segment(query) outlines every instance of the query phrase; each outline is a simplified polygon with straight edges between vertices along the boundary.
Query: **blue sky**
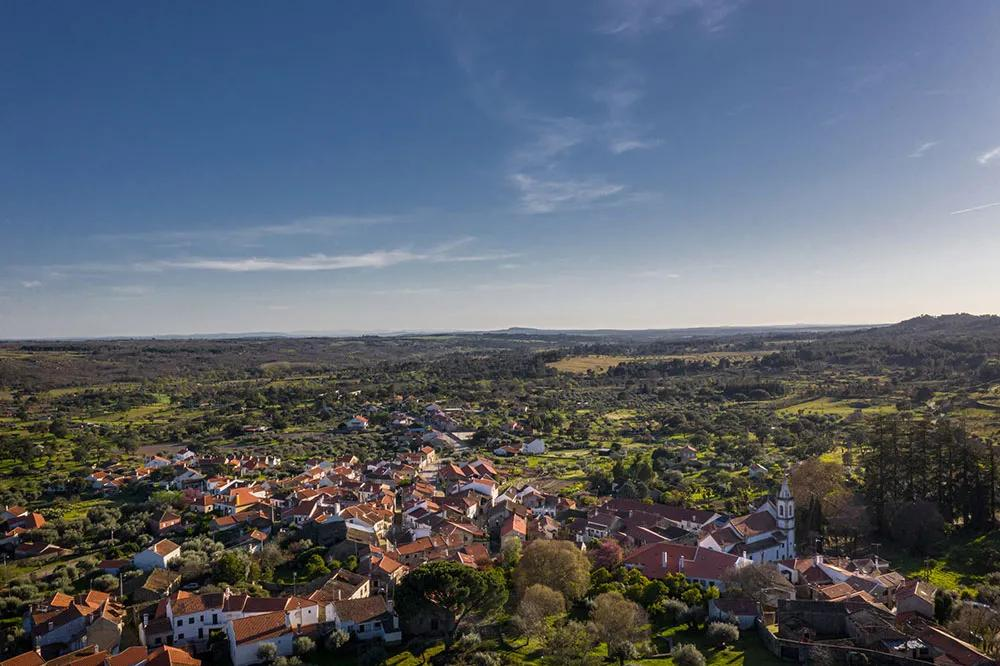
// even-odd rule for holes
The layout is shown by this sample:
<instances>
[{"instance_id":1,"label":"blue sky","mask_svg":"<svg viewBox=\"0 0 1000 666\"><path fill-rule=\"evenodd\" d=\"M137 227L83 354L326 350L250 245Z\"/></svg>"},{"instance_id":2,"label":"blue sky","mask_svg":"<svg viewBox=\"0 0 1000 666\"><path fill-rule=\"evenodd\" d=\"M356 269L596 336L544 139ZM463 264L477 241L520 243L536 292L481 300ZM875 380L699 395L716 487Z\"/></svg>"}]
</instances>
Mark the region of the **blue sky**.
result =
<instances>
[{"instance_id":1,"label":"blue sky","mask_svg":"<svg viewBox=\"0 0 1000 666\"><path fill-rule=\"evenodd\" d=\"M1 0L0 25L0 337L134 335L236 331L345 331L483 329L511 326L640 328L732 324L889 322L922 313L1000 312L1000 3L686 0L585 2L151 2L53 3Z\"/></svg>"}]
</instances>

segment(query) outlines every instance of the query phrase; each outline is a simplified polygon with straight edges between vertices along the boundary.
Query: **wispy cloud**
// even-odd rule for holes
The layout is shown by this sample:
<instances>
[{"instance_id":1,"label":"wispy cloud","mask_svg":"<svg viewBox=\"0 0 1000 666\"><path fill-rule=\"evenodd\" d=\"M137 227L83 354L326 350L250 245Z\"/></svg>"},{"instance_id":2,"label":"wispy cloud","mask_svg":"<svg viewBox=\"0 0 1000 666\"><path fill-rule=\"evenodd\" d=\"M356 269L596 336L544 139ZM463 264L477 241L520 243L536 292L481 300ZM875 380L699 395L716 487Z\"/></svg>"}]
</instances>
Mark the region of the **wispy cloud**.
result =
<instances>
[{"instance_id":1,"label":"wispy cloud","mask_svg":"<svg viewBox=\"0 0 1000 666\"><path fill-rule=\"evenodd\" d=\"M987 165L1000 157L1000 146L997 146L983 153L977 157L977 162L982 165Z\"/></svg>"},{"instance_id":2,"label":"wispy cloud","mask_svg":"<svg viewBox=\"0 0 1000 666\"><path fill-rule=\"evenodd\" d=\"M95 262L54 267L62 274L135 272L154 273L169 271L186 270L239 273L262 272L310 272L358 269L380 269L406 263L454 263L500 261L518 257L517 253L495 252L464 254L454 252L459 248L472 243L475 239L467 237L458 239L420 251L405 249L376 250L364 253L331 255L323 253L286 257L183 257L134 262L125 264L111 263L104 264Z\"/></svg>"},{"instance_id":3,"label":"wispy cloud","mask_svg":"<svg viewBox=\"0 0 1000 666\"><path fill-rule=\"evenodd\" d=\"M910 158L920 158L930 150L941 143L938 141L931 141L923 143L919 146L912 152L907 156Z\"/></svg>"},{"instance_id":4,"label":"wispy cloud","mask_svg":"<svg viewBox=\"0 0 1000 666\"><path fill-rule=\"evenodd\" d=\"M116 285L109 288L116 295L124 297L137 297L146 295L150 293L151 289L148 287L140 285Z\"/></svg>"},{"instance_id":5,"label":"wispy cloud","mask_svg":"<svg viewBox=\"0 0 1000 666\"><path fill-rule=\"evenodd\" d=\"M574 179L557 180L536 178L523 173L516 173L511 176L511 181L519 190L522 211L532 214L550 213L560 210L570 210L582 208L594 203L620 194L626 190L625 186L594 178L580 180Z\"/></svg>"},{"instance_id":6,"label":"wispy cloud","mask_svg":"<svg viewBox=\"0 0 1000 666\"><path fill-rule=\"evenodd\" d=\"M261 225L251 225L244 227L219 227L196 229L157 230L96 235L95 239L103 241L135 241L179 245L184 245L196 242L211 242L245 244L271 237L290 236L325 236L332 235L352 226L382 224L400 219L393 216L311 216L284 223Z\"/></svg>"},{"instance_id":7,"label":"wispy cloud","mask_svg":"<svg viewBox=\"0 0 1000 666\"><path fill-rule=\"evenodd\" d=\"M609 148L613 154L621 154L635 150L649 149L661 145L662 141L655 139L641 140L643 139L619 139L611 141Z\"/></svg>"},{"instance_id":8,"label":"wispy cloud","mask_svg":"<svg viewBox=\"0 0 1000 666\"><path fill-rule=\"evenodd\" d=\"M636 272L634 276L639 278L654 279L677 279L681 277L680 273L664 269L649 269Z\"/></svg>"},{"instance_id":9,"label":"wispy cloud","mask_svg":"<svg viewBox=\"0 0 1000 666\"><path fill-rule=\"evenodd\" d=\"M701 26L709 32L715 32L723 29L731 15L743 4L743 0L607 0L605 15L600 24L598 30L606 34L624 36L635 36L671 27L676 20L687 15L695 15Z\"/></svg>"},{"instance_id":10,"label":"wispy cloud","mask_svg":"<svg viewBox=\"0 0 1000 666\"><path fill-rule=\"evenodd\" d=\"M40 281L36 280L27 280L21 282L22 287L28 289L32 289L40 287L44 284Z\"/></svg>"},{"instance_id":11,"label":"wispy cloud","mask_svg":"<svg viewBox=\"0 0 1000 666\"><path fill-rule=\"evenodd\" d=\"M952 211L949 215L959 215L976 212L996 207L1000 207L1000 202L993 202L985 204L968 208Z\"/></svg>"},{"instance_id":12,"label":"wispy cloud","mask_svg":"<svg viewBox=\"0 0 1000 666\"><path fill-rule=\"evenodd\" d=\"M653 148L661 144L660 139L646 138L650 128L642 127L635 119L634 107L645 97L644 78L635 66L626 62L619 62L612 65L608 84L600 87L594 92L594 99L605 106L607 110L607 120L603 125L603 131L607 138L607 146L609 151L617 155L636 150Z\"/></svg>"}]
</instances>

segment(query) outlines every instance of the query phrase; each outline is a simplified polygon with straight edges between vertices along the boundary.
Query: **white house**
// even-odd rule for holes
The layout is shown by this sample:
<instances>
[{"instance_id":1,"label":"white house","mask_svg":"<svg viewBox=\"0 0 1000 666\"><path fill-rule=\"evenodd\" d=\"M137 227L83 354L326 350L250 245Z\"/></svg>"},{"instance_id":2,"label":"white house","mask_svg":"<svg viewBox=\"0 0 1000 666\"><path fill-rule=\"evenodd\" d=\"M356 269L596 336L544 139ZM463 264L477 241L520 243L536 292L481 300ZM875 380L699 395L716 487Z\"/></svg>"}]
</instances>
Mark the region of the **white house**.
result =
<instances>
[{"instance_id":1,"label":"white house","mask_svg":"<svg viewBox=\"0 0 1000 666\"><path fill-rule=\"evenodd\" d=\"M250 616L234 620L226 625L226 631L229 642L231 663L235 666L247 666L261 662L256 654L263 643L271 643L276 647L278 656L289 656L293 654L294 632L288 623L285 613L281 611L277 611L258 615Z\"/></svg>"},{"instance_id":2,"label":"white house","mask_svg":"<svg viewBox=\"0 0 1000 666\"><path fill-rule=\"evenodd\" d=\"M181 553L181 547L177 544L167 539L164 539L157 542L148 548L136 554L133 558L133 565L137 568L143 571L151 571L157 568L166 569L171 561L179 557Z\"/></svg>"},{"instance_id":3,"label":"white house","mask_svg":"<svg viewBox=\"0 0 1000 666\"><path fill-rule=\"evenodd\" d=\"M541 438L537 438L524 445L523 452L527 454L533 454L535 455L544 453L546 450L545 442Z\"/></svg>"},{"instance_id":4,"label":"white house","mask_svg":"<svg viewBox=\"0 0 1000 666\"><path fill-rule=\"evenodd\" d=\"M152 469L157 469L165 467L172 465L171 461L167 459L160 456L154 456L146 460L145 467Z\"/></svg>"},{"instance_id":5,"label":"white house","mask_svg":"<svg viewBox=\"0 0 1000 666\"><path fill-rule=\"evenodd\" d=\"M354 431L358 431L367 430L369 423L368 419L360 415L355 415L345 423L347 430Z\"/></svg>"}]
</instances>

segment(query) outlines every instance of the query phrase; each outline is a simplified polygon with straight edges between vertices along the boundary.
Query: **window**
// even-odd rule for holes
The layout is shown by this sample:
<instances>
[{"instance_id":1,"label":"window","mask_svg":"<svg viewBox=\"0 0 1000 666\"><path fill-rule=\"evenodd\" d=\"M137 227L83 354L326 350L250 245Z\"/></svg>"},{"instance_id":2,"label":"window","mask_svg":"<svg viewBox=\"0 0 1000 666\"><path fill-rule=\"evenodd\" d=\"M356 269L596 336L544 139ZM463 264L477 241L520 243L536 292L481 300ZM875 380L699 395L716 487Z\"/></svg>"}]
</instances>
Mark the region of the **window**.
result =
<instances>
[{"instance_id":1,"label":"window","mask_svg":"<svg viewBox=\"0 0 1000 666\"><path fill-rule=\"evenodd\" d=\"M778 506L778 511L779 517L784 517L784 505L780 504Z\"/></svg>"},{"instance_id":2,"label":"window","mask_svg":"<svg viewBox=\"0 0 1000 666\"><path fill-rule=\"evenodd\" d=\"M178 634L178 640L183 640L184 638L184 634L182 633L180 634Z\"/></svg>"},{"instance_id":3,"label":"window","mask_svg":"<svg viewBox=\"0 0 1000 666\"><path fill-rule=\"evenodd\" d=\"M179 627L183 626L183 621L184 620L180 619L178 620L177 621L177 626Z\"/></svg>"},{"instance_id":4,"label":"window","mask_svg":"<svg viewBox=\"0 0 1000 666\"><path fill-rule=\"evenodd\" d=\"M198 638L200 639L204 637L204 632L203 628L199 628L198 633Z\"/></svg>"},{"instance_id":5,"label":"window","mask_svg":"<svg viewBox=\"0 0 1000 666\"><path fill-rule=\"evenodd\" d=\"M212 619L212 624L217 624L219 623L218 618L218 614L213 614Z\"/></svg>"},{"instance_id":6,"label":"window","mask_svg":"<svg viewBox=\"0 0 1000 666\"><path fill-rule=\"evenodd\" d=\"M188 619L188 624L190 625L194 623L195 618L193 616Z\"/></svg>"}]
</instances>

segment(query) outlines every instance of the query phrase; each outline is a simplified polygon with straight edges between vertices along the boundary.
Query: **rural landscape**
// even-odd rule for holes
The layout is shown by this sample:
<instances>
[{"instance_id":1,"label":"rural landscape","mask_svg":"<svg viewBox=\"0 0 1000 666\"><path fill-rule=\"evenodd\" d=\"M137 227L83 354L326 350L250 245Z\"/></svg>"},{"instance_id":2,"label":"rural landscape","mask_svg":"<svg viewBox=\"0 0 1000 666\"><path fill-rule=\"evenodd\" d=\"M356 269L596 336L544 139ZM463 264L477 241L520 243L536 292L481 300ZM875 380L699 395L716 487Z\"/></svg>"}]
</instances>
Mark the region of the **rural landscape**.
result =
<instances>
[{"instance_id":1,"label":"rural landscape","mask_svg":"<svg viewBox=\"0 0 1000 666\"><path fill-rule=\"evenodd\" d=\"M0 495L4 509L2 589L4 664L75 663L101 655L187 663L444 664L577 664L609 660L641 664L775 664L802 658L814 663L992 663L1000 652L1000 534L996 531L1000 413L1000 317L949 314L872 328L566 332L516 329L483 333L346 338L144 339L0 343Z\"/></svg>"},{"instance_id":2,"label":"rural landscape","mask_svg":"<svg viewBox=\"0 0 1000 666\"><path fill-rule=\"evenodd\" d=\"M306 0L0 0L0 666L1000 666L1000 0L413 0L397 2Z\"/></svg>"}]
</instances>

